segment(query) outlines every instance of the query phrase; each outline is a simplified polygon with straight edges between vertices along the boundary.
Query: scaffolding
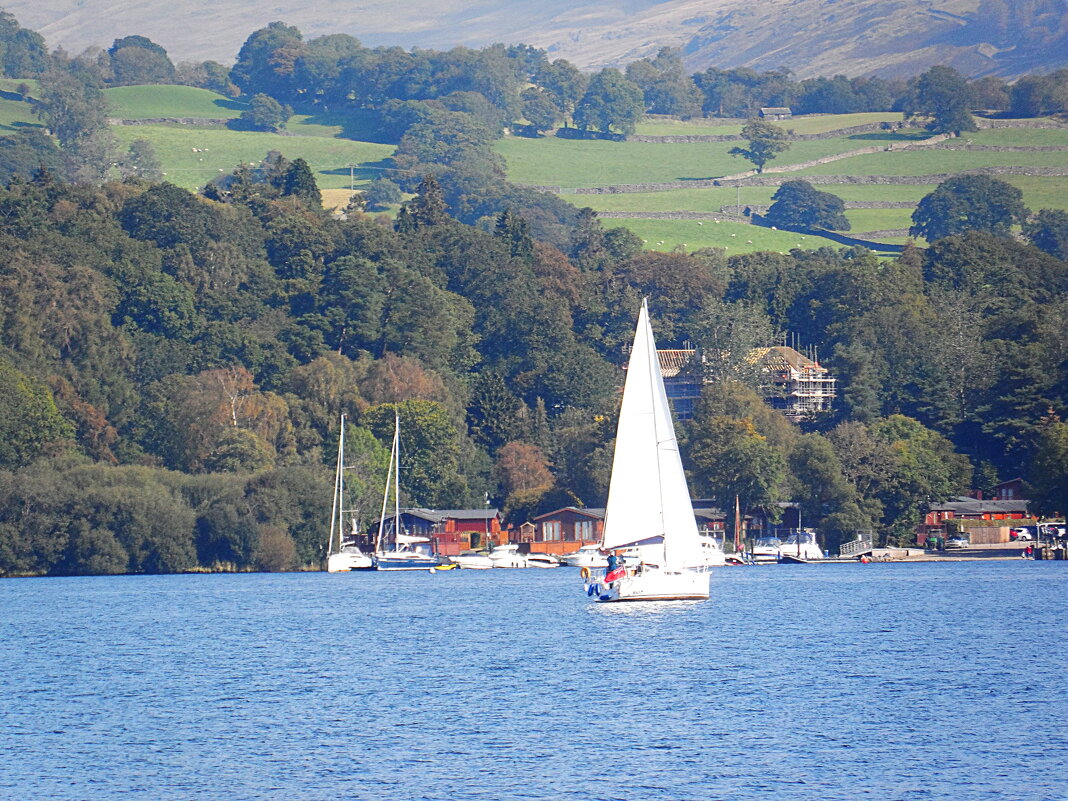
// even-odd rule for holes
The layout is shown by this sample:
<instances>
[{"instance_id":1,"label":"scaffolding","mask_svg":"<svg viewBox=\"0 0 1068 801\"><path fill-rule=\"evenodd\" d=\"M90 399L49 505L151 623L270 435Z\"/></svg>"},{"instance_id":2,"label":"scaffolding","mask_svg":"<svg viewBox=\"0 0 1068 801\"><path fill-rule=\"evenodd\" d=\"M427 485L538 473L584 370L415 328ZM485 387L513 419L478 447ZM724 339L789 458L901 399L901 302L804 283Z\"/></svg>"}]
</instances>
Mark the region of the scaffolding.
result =
<instances>
[{"instance_id":1,"label":"scaffolding","mask_svg":"<svg viewBox=\"0 0 1068 801\"><path fill-rule=\"evenodd\" d=\"M754 349L747 357L753 362L760 361L766 380L764 394L765 401L774 408L781 410L785 416L794 421L808 419L831 410L832 402L836 395L836 379L817 360L814 353L809 357L788 345ZM702 381L689 367L694 359L699 357L696 348L659 350L658 355L668 398L679 420L691 419L695 402L700 397Z\"/></svg>"}]
</instances>

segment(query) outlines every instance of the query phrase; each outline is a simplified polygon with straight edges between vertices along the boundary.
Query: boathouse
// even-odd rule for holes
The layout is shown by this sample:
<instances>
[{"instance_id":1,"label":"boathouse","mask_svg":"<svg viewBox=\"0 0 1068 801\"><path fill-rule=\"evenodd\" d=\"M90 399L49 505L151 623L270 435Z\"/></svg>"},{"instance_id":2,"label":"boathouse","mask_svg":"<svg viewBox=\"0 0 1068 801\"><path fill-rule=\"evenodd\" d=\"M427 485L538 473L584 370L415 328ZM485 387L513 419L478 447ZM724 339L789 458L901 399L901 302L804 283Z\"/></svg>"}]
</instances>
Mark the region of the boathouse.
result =
<instances>
[{"instance_id":1,"label":"boathouse","mask_svg":"<svg viewBox=\"0 0 1068 801\"><path fill-rule=\"evenodd\" d=\"M558 555L565 555L571 553L588 544L597 544L601 541L605 510L601 508L579 508L570 506L558 509L533 518L534 529L533 538L529 543L530 552L550 553Z\"/></svg>"},{"instance_id":2,"label":"boathouse","mask_svg":"<svg viewBox=\"0 0 1068 801\"><path fill-rule=\"evenodd\" d=\"M435 553L448 556L460 554L462 551L494 546L503 542L500 511L496 508L436 510L421 508L405 508L400 511L401 531L411 535L428 537L434 544ZM386 529L392 528L393 515L387 515L384 519ZM376 520L371 536L377 531L378 525Z\"/></svg>"},{"instance_id":3,"label":"boathouse","mask_svg":"<svg viewBox=\"0 0 1068 801\"><path fill-rule=\"evenodd\" d=\"M1024 499L1002 500L983 500L965 496L957 496L945 501L930 504L921 525L916 528L917 543L923 545L929 537L946 537L947 521L956 521L970 532L970 541L974 544L1009 543L1011 521L1030 519L1028 508L1029 501Z\"/></svg>"}]
</instances>

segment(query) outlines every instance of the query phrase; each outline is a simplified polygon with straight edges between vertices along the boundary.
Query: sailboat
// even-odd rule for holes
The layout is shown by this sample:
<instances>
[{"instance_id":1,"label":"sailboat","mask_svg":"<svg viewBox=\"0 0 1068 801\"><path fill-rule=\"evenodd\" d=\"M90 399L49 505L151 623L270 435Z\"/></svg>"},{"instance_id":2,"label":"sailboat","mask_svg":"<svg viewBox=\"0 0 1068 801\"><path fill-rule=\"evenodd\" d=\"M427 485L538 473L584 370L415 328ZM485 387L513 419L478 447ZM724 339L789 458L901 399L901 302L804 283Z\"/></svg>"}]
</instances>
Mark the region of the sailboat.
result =
<instances>
[{"instance_id":1,"label":"sailboat","mask_svg":"<svg viewBox=\"0 0 1068 801\"><path fill-rule=\"evenodd\" d=\"M391 451L390 462L379 523L374 560L375 568L380 571L425 570L438 567L441 561L433 554L430 538L410 535L401 530L399 471L399 415L395 410L395 428ZM386 529L386 513L392 484L393 493L393 515L390 527Z\"/></svg>"},{"instance_id":2,"label":"sailboat","mask_svg":"<svg viewBox=\"0 0 1068 801\"><path fill-rule=\"evenodd\" d=\"M327 552L327 571L333 573L374 568L372 557L362 551L358 544L359 539L358 522L355 511L346 507L345 482L345 472L347 468L344 461L346 417L343 413L340 420L340 431L329 537Z\"/></svg>"},{"instance_id":3,"label":"sailboat","mask_svg":"<svg viewBox=\"0 0 1068 801\"><path fill-rule=\"evenodd\" d=\"M697 600L709 598L710 575L707 568L679 451L648 314L647 302L643 301L639 315L625 383L619 420L601 546L602 551L626 551L625 565L606 575L592 571L585 583L587 594L602 602L635 601Z\"/></svg>"}]
</instances>

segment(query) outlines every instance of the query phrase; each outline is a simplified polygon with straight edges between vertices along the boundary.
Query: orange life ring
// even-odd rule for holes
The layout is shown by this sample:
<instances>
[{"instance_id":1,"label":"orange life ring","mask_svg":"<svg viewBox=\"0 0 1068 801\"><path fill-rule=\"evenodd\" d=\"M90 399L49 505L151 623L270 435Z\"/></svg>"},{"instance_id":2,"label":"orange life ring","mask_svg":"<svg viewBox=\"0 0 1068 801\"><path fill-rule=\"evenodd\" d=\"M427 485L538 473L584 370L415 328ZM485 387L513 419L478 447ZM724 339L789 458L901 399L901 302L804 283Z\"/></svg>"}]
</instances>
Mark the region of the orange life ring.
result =
<instances>
[{"instance_id":1,"label":"orange life ring","mask_svg":"<svg viewBox=\"0 0 1068 801\"><path fill-rule=\"evenodd\" d=\"M582 567L580 574L582 579L586 580L591 577L591 573L588 567Z\"/></svg>"}]
</instances>

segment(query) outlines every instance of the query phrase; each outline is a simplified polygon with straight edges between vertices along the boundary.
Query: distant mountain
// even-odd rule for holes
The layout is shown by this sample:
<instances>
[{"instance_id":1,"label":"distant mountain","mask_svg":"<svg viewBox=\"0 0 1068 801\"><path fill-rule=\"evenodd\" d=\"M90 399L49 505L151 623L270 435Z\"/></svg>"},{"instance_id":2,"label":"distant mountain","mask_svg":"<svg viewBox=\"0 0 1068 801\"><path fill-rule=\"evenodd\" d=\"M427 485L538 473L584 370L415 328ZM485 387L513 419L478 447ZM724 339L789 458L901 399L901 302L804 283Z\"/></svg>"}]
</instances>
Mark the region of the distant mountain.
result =
<instances>
[{"instance_id":1,"label":"distant mountain","mask_svg":"<svg viewBox=\"0 0 1068 801\"><path fill-rule=\"evenodd\" d=\"M800 77L832 74L898 76L915 74L936 63L950 64L969 76L992 74L1007 77L1068 66L1068 0L715 0L414 0L353 0L347 3L281 0L268 4L245 0L15 0L4 5L25 26L40 31L50 43L76 53L91 45L106 47L117 37L133 34L145 35L167 48L174 60L211 58L230 64L248 33L276 19L297 26L307 38L332 33L350 33L366 44L446 49L459 45L478 47L495 42L534 44L587 69L622 65L669 45L682 48L693 71L710 67L788 68Z\"/></svg>"}]
</instances>

